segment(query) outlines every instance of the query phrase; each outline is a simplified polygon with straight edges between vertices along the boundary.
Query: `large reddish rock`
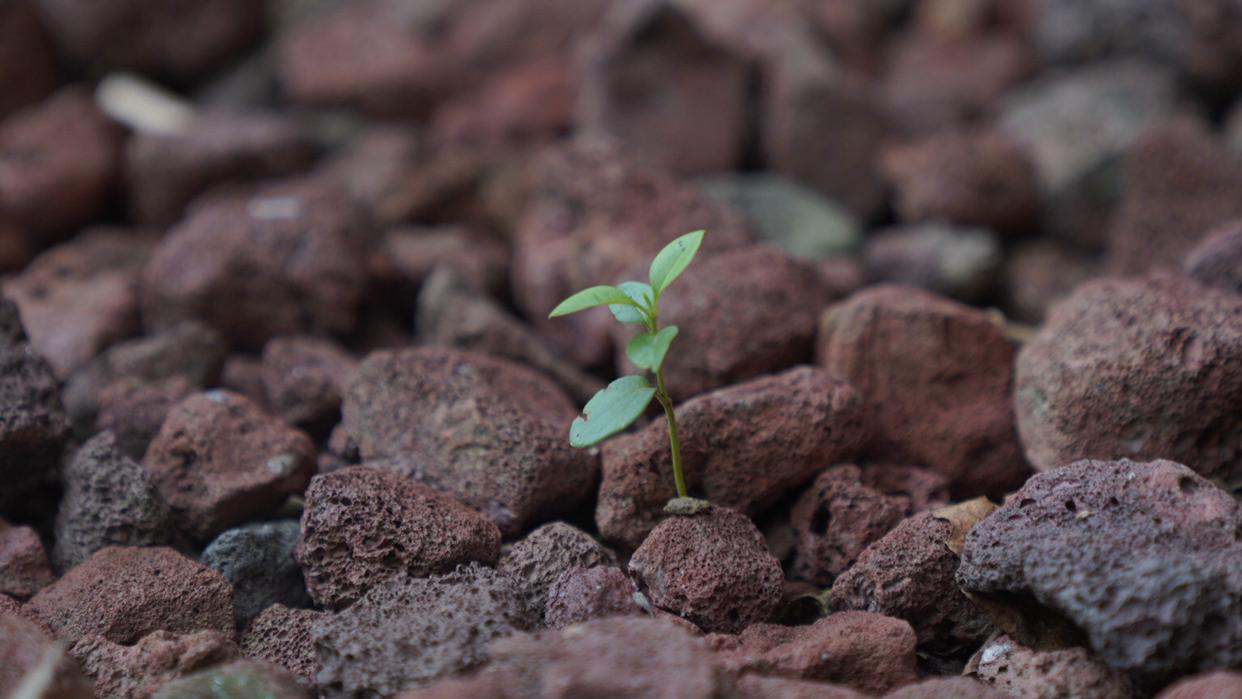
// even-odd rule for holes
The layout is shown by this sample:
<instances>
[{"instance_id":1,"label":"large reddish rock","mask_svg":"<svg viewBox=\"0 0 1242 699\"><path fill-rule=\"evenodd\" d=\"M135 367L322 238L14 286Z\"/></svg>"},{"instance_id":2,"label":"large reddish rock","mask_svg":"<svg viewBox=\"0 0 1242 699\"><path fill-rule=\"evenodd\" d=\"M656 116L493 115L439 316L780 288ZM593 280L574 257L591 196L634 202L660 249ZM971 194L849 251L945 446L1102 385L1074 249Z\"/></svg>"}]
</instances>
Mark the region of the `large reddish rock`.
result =
<instances>
[{"instance_id":1,"label":"large reddish rock","mask_svg":"<svg viewBox=\"0 0 1242 699\"><path fill-rule=\"evenodd\" d=\"M89 231L40 255L19 274L3 283L4 293L18 305L33 347L43 355L61 378L67 377L113 343L128 338L139 330L139 279L142 268L154 244L153 238L147 234L121 229L97 229Z\"/></svg>"},{"instance_id":2,"label":"large reddish rock","mask_svg":"<svg viewBox=\"0 0 1242 699\"><path fill-rule=\"evenodd\" d=\"M1187 255L1183 264L1183 271L1186 275L1207 286L1214 287L1242 295L1242 219L1218 227L1207 233L1204 237Z\"/></svg>"},{"instance_id":3,"label":"large reddish rock","mask_svg":"<svg viewBox=\"0 0 1242 699\"><path fill-rule=\"evenodd\" d=\"M947 476L956 497L1001 492L1020 483L1027 472L1015 430L1011 400L1013 347L987 314L913 288L886 285L869 288L828 309L822 317L817 345L818 364L853 384L865 399L865 418L874 435L866 452L876 459L921 465Z\"/></svg>"},{"instance_id":4,"label":"large reddish rock","mask_svg":"<svg viewBox=\"0 0 1242 699\"><path fill-rule=\"evenodd\" d=\"M141 460L151 443L158 434L166 417L174 407L201 389L184 376L174 376L151 382L140 382L127 379L119 379L103 387L98 394L98 412L94 426L97 431L113 433L118 447L123 454Z\"/></svg>"},{"instance_id":5,"label":"large reddish rock","mask_svg":"<svg viewBox=\"0 0 1242 699\"><path fill-rule=\"evenodd\" d=\"M60 71L54 47L32 0L18 0L4 4L0 11L0 121L23 107L40 101L54 90L60 81Z\"/></svg>"},{"instance_id":6,"label":"large reddish rock","mask_svg":"<svg viewBox=\"0 0 1242 699\"><path fill-rule=\"evenodd\" d=\"M263 23L263 9L246 0L209 0L185 6L152 0L37 0L43 18L61 51L74 62L98 69L127 69L182 84L204 78L234 58L260 35Z\"/></svg>"},{"instance_id":7,"label":"large reddish rock","mask_svg":"<svg viewBox=\"0 0 1242 699\"><path fill-rule=\"evenodd\" d=\"M500 553L500 531L484 516L449 497L395 473L364 465L346 468L313 478L305 496L301 525L302 536L295 553L306 575L307 588L318 606L337 609L349 606L370 588L401 572L417 578L451 572L457 565L475 561L493 565Z\"/></svg>"},{"instance_id":8,"label":"large reddish rock","mask_svg":"<svg viewBox=\"0 0 1242 699\"><path fill-rule=\"evenodd\" d=\"M233 346L258 350L270 337L310 333L347 332L353 329L366 284L365 253L368 233L347 194L324 178L288 181L264 186L251 194L235 192L211 196L193 206L187 216L164 237L144 269L142 299L143 321L150 329L166 329L185 319L196 318L212 326Z\"/></svg>"},{"instance_id":9,"label":"large reddish rock","mask_svg":"<svg viewBox=\"0 0 1242 699\"><path fill-rule=\"evenodd\" d=\"M280 604L274 604L258 615L243 632L240 642L242 655L247 659L266 662L282 667L299 679L304 686L315 687L320 665L311 632L313 625L329 613L307 609L293 609Z\"/></svg>"},{"instance_id":10,"label":"large reddish rock","mask_svg":"<svg viewBox=\"0 0 1242 699\"><path fill-rule=\"evenodd\" d=\"M531 524L569 510L587 496L595 478L594 455L570 447L565 433L577 410L554 382L527 368L496 358L441 347L375 352L360 364L344 396L343 422L365 461L391 459L413 479L449 493L489 515L505 535L516 535Z\"/></svg>"},{"instance_id":11,"label":"large reddish rock","mask_svg":"<svg viewBox=\"0 0 1242 699\"><path fill-rule=\"evenodd\" d=\"M370 590L346 610L320 620L311 630L322 667L318 679L322 693L330 699L360 696L390 696L406 688L476 667L489 659L488 642L532 627L534 622L509 577L477 564L470 564L446 575L428 578L394 577Z\"/></svg>"},{"instance_id":12,"label":"large reddish rock","mask_svg":"<svg viewBox=\"0 0 1242 699\"><path fill-rule=\"evenodd\" d=\"M1157 699L1230 699L1237 696L1242 696L1242 673L1231 671L1218 671L1206 673L1183 679L1167 687L1157 695Z\"/></svg>"},{"instance_id":13,"label":"large reddish rock","mask_svg":"<svg viewBox=\"0 0 1242 699\"><path fill-rule=\"evenodd\" d=\"M175 633L190 633L202 630L216 630L232 639L234 632L231 588L219 574L166 547L108 547L97 552L31 599L27 606L28 611L50 627L59 638L72 642L94 633L117 644L132 644L152 631L163 630Z\"/></svg>"},{"instance_id":14,"label":"large reddish rock","mask_svg":"<svg viewBox=\"0 0 1242 699\"><path fill-rule=\"evenodd\" d=\"M1182 259L1214 227L1242 217L1242 156L1226 149L1203 123L1184 117L1148 130L1133 145L1126 155L1124 194L1109 231L1108 262L1112 272L1133 276L1154 269L1177 269Z\"/></svg>"},{"instance_id":15,"label":"large reddish rock","mask_svg":"<svg viewBox=\"0 0 1242 699\"><path fill-rule=\"evenodd\" d=\"M315 469L315 449L309 437L264 413L260 408L247 399L227 391L217 390L190 396L172 409L149 449L143 462L163 500L169 504L175 525L199 541L208 540L228 528L258 516L270 514L290 495L301 493Z\"/></svg>"},{"instance_id":16,"label":"large reddish rock","mask_svg":"<svg viewBox=\"0 0 1242 699\"><path fill-rule=\"evenodd\" d=\"M550 628L561 628L593 619L626 615L641 615L643 611L636 600L637 586L621 569L611 565L597 565L592 567L577 567L566 570L557 577L549 588L543 618L544 624Z\"/></svg>"},{"instance_id":17,"label":"large reddish rock","mask_svg":"<svg viewBox=\"0 0 1242 699\"><path fill-rule=\"evenodd\" d=\"M1158 276L1139 280L1101 280L1082 285L1070 297L1056 305L1037 335L1023 347L1016 364L1014 402L1020 434L1029 460L1039 470L1050 470L1081 458L1171 459L1188 465L1205 476L1234 487L1242 483L1242 464L1237 455L1242 445L1241 419L1236 408L1242 398L1242 375L1233 370L1242 359L1242 297L1202 286L1182 277Z\"/></svg>"},{"instance_id":18,"label":"large reddish rock","mask_svg":"<svg viewBox=\"0 0 1242 699\"><path fill-rule=\"evenodd\" d=\"M294 120L270 114L207 110L197 113L184 124L171 131L144 131L135 134L126 144L124 166L130 207L133 217L144 225L167 226L176 222L193 199L214 186L229 182L270 178L295 174L310 165L315 149L311 131Z\"/></svg>"},{"instance_id":19,"label":"large reddish rock","mask_svg":"<svg viewBox=\"0 0 1242 699\"><path fill-rule=\"evenodd\" d=\"M752 624L768 621L781 599L783 577L779 563L768 550L763 536L748 518L732 510L711 506L706 510L695 514L670 517L656 526L634 553L629 562L629 569L640 589L654 606L678 615L709 631L736 633Z\"/></svg>"},{"instance_id":20,"label":"large reddish rock","mask_svg":"<svg viewBox=\"0 0 1242 699\"><path fill-rule=\"evenodd\" d=\"M577 127L588 134L612 138L626 145L627 150L676 174L687 175L733 170L740 166L748 128L752 65L731 46L705 35L690 12L668 0L644 0L614 4L586 45L578 98Z\"/></svg>"},{"instance_id":21,"label":"large reddish rock","mask_svg":"<svg viewBox=\"0 0 1242 699\"><path fill-rule=\"evenodd\" d=\"M134 645L120 645L97 635L88 635L72 644L68 652L80 661L85 675L93 682L97 696L112 697L119 699L144 699L151 696L164 684L194 672L237 659L240 655L237 645L230 636L217 631L205 630L192 633L175 634L164 631L155 631L144 636Z\"/></svg>"},{"instance_id":22,"label":"large reddish rock","mask_svg":"<svg viewBox=\"0 0 1242 699\"><path fill-rule=\"evenodd\" d=\"M842 612L825 617L808 626L789 627L772 624L756 624L736 636L712 635L707 639L725 668L736 674L752 673L831 682L871 694L886 692L916 680L915 634L906 622L877 614L862 612Z\"/></svg>"},{"instance_id":23,"label":"large reddish rock","mask_svg":"<svg viewBox=\"0 0 1242 699\"><path fill-rule=\"evenodd\" d=\"M820 312L834 297L814 266L772 247L742 247L719 253L691 266L678 280L676 288L661 299L660 318L662 325L675 325L679 329L674 348L665 359L665 386L676 401L811 361L817 320ZM616 358L619 373L633 373L637 369L626 359L625 345L634 333L634 326L619 326L615 333L617 349Z\"/></svg>"},{"instance_id":24,"label":"large reddish rock","mask_svg":"<svg viewBox=\"0 0 1242 699\"><path fill-rule=\"evenodd\" d=\"M587 533L565 522L553 522L538 527L506 550L497 563L497 569L514 580L533 614L538 618L543 615L551 588L562 574L572 569L617 565L616 556Z\"/></svg>"},{"instance_id":25,"label":"large reddish rock","mask_svg":"<svg viewBox=\"0 0 1242 699\"><path fill-rule=\"evenodd\" d=\"M1040 650L1025 646L1002 634L986 642L971 660L967 672L1012 697L1083 697L1103 699L1136 699L1142 695L1125 674L1106 666L1082 647Z\"/></svg>"},{"instance_id":26,"label":"large reddish rock","mask_svg":"<svg viewBox=\"0 0 1242 699\"><path fill-rule=\"evenodd\" d=\"M0 693L7 697L33 697L37 699L93 699L96 695L90 683L82 674L77 662L65 653L64 647L56 643L36 624L18 615L0 610Z\"/></svg>"},{"instance_id":27,"label":"large reddish rock","mask_svg":"<svg viewBox=\"0 0 1242 699\"><path fill-rule=\"evenodd\" d=\"M620 155L615 147L578 141L546 151L531 166L530 195L515 234L512 276L514 302L559 351L582 364L597 364L611 358L611 332L616 322L606 308L552 321L546 316L560 301L580 289L599 284L615 284L628 278L645 278L651 259L672 239L693 230L708 229L700 255L705 256L750 242L754 236L740 213L712 200L690 184L680 182L670 174Z\"/></svg>"},{"instance_id":28,"label":"large reddish rock","mask_svg":"<svg viewBox=\"0 0 1242 699\"><path fill-rule=\"evenodd\" d=\"M826 465L854 457L865 439L861 400L852 386L820 369L801 367L694 398L676 408L685 476L690 494L747 514L756 514L790 490L809 481ZM603 538L634 549L662 517L664 504L676 494L666 424L654 421L638 431L609 440L603 447L602 478L595 518Z\"/></svg>"},{"instance_id":29,"label":"large reddish rock","mask_svg":"<svg viewBox=\"0 0 1242 699\"><path fill-rule=\"evenodd\" d=\"M54 581L55 577L50 567L47 554L37 534L32 528L25 526L14 526L0 518L0 593L19 599L27 599Z\"/></svg>"},{"instance_id":30,"label":"large reddish rock","mask_svg":"<svg viewBox=\"0 0 1242 699\"><path fill-rule=\"evenodd\" d=\"M95 106L88 92L77 88L65 88L49 99L25 109L5 120L0 128L0 218L9 219L35 243L42 244L62 238L99 217L117 178L120 162L120 132Z\"/></svg>"},{"instance_id":31,"label":"large reddish rock","mask_svg":"<svg viewBox=\"0 0 1242 699\"><path fill-rule=\"evenodd\" d=\"M59 464L62 449L71 430L59 394L59 383L47 362L26 343L0 344L0 481L6 485L0 495L0 513L6 512L31 491L54 480Z\"/></svg>"},{"instance_id":32,"label":"large reddish rock","mask_svg":"<svg viewBox=\"0 0 1242 699\"><path fill-rule=\"evenodd\" d=\"M1242 545L1237 538L1242 526L1242 506L1231 496L1186 467L1172 462L1083 461L1034 476L998 510L973 528L967 536L956 579L964 591L988 610L997 626L1022 644L1038 645L1051 642L1087 644L1107 666L1127 672L1148 691L1184 673L1236 666L1242 661Z\"/></svg>"},{"instance_id":33,"label":"large reddish rock","mask_svg":"<svg viewBox=\"0 0 1242 699\"><path fill-rule=\"evenodd\" d=\"M265 345L262 356L261 375L267 406L273 414L294 425L323 432L339 420L341 394L357 363L353 356L336 342L323 338L294 336L274 338Z\"/></svg>"}]
</instances>

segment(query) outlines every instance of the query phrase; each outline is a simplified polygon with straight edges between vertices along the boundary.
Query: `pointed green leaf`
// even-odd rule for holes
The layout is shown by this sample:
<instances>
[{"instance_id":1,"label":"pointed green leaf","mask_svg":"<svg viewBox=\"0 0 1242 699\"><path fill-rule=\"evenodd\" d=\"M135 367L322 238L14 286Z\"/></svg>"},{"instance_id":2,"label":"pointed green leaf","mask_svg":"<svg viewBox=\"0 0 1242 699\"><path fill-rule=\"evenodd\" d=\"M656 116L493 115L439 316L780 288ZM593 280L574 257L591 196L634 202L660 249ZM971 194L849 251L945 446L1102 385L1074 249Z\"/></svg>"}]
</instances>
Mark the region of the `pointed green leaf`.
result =
<instances>
[{"instance_id":1,"label":"pointed green leaf","mask_svg":"<svg viewBox=\"0 0 1242 699\"><path fill-rule=\"evenodd\" d=\"M639 308L631 306L618 304L610 305L610 309L614 316L619 322L628 323L645 324L647 316L644 309L650 306L655 294L649 285L641 282L629 281L617 285Z\"/></svg>"},{"instance_id":2,"label":"pointed green leaf","mask_svg":"<svg viewBox=\"0 0 1242 699\"><path fill-rule=\"evenodd\" d=\"M612 286L596 286L579 291L563 301L548 315L552 318L569 314L595 307L614 304L633 305L631 299L619 288Z\"/></svg>"},{"instance_id":3,"label":"pointed green leaf","mask_svg":"<svg viewBox=\"0 0 1242 699\"><path fill-rule=\"evenodd\" d=\"M642 415L657 391L643 376L625 376L614 381L594 396L583 409L584 416L574 419L570 431L570 444L580 448L593 446L626 428Z\"/></svg>"},{"instance_id":4,"label":"pointed green leaf","mask_svg":"<svg viewBox=\"0 0 1242 699\"><path fill-rule=\"evenodd\" d=\"M633 363L641 368L652 371L658 371L662 365L668 349L678 332L677 326L668 326L655 334L643 333L634 337L629 343L626 350L627 355Z\"/></svg>"},{"instance_id":5,"label":"pointed green leaf","mask_svg":"<svg viewBox=\"0 0 1242 699\"><path fill-rule=\"evenodd\" d=\"M682 236L669 243L654 259L650 268L650 279L651 285L657 295L661 294L686 268L691 262L701 246L705 231L699 230Z\"/></svg>"}]
</instances>

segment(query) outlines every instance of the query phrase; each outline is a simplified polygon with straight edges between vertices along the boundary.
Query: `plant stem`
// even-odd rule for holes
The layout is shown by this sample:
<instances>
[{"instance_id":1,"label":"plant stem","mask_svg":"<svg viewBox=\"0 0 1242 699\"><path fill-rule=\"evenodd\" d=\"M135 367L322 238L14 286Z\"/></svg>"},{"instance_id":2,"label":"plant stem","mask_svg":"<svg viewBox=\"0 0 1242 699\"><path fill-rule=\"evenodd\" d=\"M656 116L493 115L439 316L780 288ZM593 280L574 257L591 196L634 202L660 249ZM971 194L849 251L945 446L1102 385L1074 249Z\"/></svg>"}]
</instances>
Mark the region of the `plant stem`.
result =
<instances>
[{"instance_id":1,"label":"plant stem","mask_svg":"<svg viewBox=\"0 0 1242 699\"><path fill-rule=\"evenodd\" d=\"M661 404L665 412L668 426L671 453L677 496L683 498L688 496L682 464L678 430L672 401L665 388L662 368L656 372L657 386L657 399Z\"/></svg>"}]
</instances>

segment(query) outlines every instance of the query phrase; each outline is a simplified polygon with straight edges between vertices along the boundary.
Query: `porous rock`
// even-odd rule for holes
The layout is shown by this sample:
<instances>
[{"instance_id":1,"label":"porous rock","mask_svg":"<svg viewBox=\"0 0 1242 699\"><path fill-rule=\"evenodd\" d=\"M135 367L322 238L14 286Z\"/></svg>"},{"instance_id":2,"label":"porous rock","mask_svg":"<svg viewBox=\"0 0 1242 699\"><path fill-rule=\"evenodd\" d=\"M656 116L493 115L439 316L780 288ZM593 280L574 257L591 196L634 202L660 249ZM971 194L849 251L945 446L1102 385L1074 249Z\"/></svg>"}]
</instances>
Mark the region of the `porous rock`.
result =
<instances>
[{"instance_id":1,"label":"porous rock","mask_svg":"<svg viewBox=\"0 0 1242 699\"><path fill-rule=\"evenodd\" d=\"M611 565L597 565L592 567L580 567L570 568L562 572L549 587L543 617L544 623L550 628L560 628L598 618L627 615L640 615L643 611L634 598L638 590L634 583L621 569Z\"/></svg>"},{"instance_id":2,"label":"porous rock","mask_svg":"<svg viewBox=\"0 0 1242 699\"><path fill-rule=\"evenodd\" d=\"M31 490L54 480L62 449L69 435L69 424L59 396L59 384L49 364L26 343L0 347L0 481L6 484L0 499L0 513L12 506Z\"/></svg>"},{"instance_id":3,"label":"porous rock","mask_svg":"<svg viewBox=\"0 0 1242 699\"><path fill-rule=\"evenodd\" d=\"M824 465L849 459L857 452L865 437L860 396L849 384L819 369L801 367L693 398L676 408L687 486L691 494L747 514L756 514L789 490L810 480ZM654 421L637 432L617 437L603 444L602 479L595 521L604 539L635 549L663 514L664 505L675 493L666 425Z\"/></svg>"},{"instance_id":4,"label":"porous rock","mask_svg":"<svg viewBox=\"0 0 1242 699\"><path fill-rule=\"evenodd\" d=\"M547 603L550 589L562 573L574 568L589 568L599 566L612 566L616 564L616 556L585 532L565 522L553 522L538 527L507 549L497 562L497 569L512 578L521 591L532 612L537 616L541 615Z\"/></svg>"},{"instance_id":5,"label":"porous rock","mask_svg":"<svg viewBox=\"0 0 1242 699\"><path fill-rule=\"evenodd\" d=\"M31 599L26 608L61 638L70 642L95 633L117 644L133 644L151 631L164 630L175 633L190 633L202 630L217 630L232 639L234 632L231 588L219 574L166 547L107 547L97 552Z\"/></svg>"},{"instance_id":6,"label":"porous rock","mask_svg":"<svg viewBox=\"0 0 1242 699\"><path fill-rule=\"evenodd\" d=\"M976 654L968 667L968 673L989 684L1011 697L1018 699L1042 699L1046 697L1082 697L1090 699L1134 699L1142 695L1125 674L1108 667L1091 655L1087 649L1080 647L1044 650L1037 650L1023 645L1002 633L986 642Z\"/></svg>"},{"instance_id":7,"label":"porous rock","mask_svg":"<svg viewBox=\"0 0 1242 699\"><path fill-rule=\"evenodd\" d=\"M365 461L388 458L401 461L412 478L449 493L486 513L507 536L522 532L530 523L567 511L588 494L594 480L593 454L570 447L564 433L578 411L555 383L532 370L501 359L445 348L423 348L374 352L360 364L343 398L343 422Z\"/></svg>"},{"instance_id":8,"label":"porous rock","mask_svg":"<svg viewBox=\"0 0 1242 699\"><path fill-rule=\"evenodd\" d=\"M306 590L302 571L294 555L299 539L299 523L295 520L251 524L225 531L214 539L201 554L201 562L220 573L233 588L235 618L239 628L243 628L268 606L279 603L294 607L310 606L310 598Z\"/></svg>"},{"instance_id":9,"label":"porous rock","mask_svg":"<svg viewBox=\"0 0 1242 699\"><path fill-rule=\"evenodd\" d=\"M311 627L328 613L309 609L295 609L276 603L261 612L243 632L240 643L242 655L248 659L266 662L279 666L296 676L304 686L314 687L320 664L311 633Z\"/></svg>"},{"instance_id":10,"label":"porous rock","mask_svg":"<svg viewBox=\"0 0 1242 699\"><path fill-rule=\"evenodd\" d=\"M500 532L486 517L447 496L400 475L371 466L353 466L315 477L306 491L297 556L306 575L307 588L318 605L339 610L351 604L371 587L401 572L418 578L451 572L458 564L476 561L491 565L499 556Z\"/></svg>"},{"instance_id":11,"label":"porous rock","mask_svg":"<svg viewBox=\"0 0 1242 699\"><path fill-rule=\"evenodd\" d=\"M36 532L28 526L15 526L0 518L0 593L19 599L27 599L41 589L54 581L55 577L48 562L48 557Z\"/></svg>"},{"instance_id":12,"label":"porous rock","mask_svg":"<svg viewBox=\"0 0 1242 699\"><path fill-rule=\"evenodd\" d=\"M237 659L240 651L232 638L217 631L206 630L185 634L175 634L164 631L153 631L131 646L118 644L97 635L88 635L75 642L68 650L81 663L84 673L94 684L97 695L119 699L145 699L151 696L164 684L191 673Z\"/></svg>"}]
</instances>

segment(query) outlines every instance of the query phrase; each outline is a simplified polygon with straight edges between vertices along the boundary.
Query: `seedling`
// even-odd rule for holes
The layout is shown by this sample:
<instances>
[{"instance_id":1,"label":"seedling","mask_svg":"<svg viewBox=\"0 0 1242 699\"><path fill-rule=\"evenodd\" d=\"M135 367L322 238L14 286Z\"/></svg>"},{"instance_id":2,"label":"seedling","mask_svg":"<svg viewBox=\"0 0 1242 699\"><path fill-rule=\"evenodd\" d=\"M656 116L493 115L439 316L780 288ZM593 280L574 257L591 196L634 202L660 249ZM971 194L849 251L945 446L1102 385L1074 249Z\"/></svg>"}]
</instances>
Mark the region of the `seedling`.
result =
<instances>
[{"instance_id":1,"label":"seedling","mask_svg":"<svg viewBox=\"0 0 1242 699\"><path fill-rule=\"evenodd\" d=\"M672 400L665 387L663 368L668 351L678 332L677 326L659 327L659 304L664 292L689 265L701 246L705 231L700 230L679 237L660 251L651 263L648 283L629 281L613 286L594 286L572 295L557 306L548 317L553 318L607 305L618 322L642 325L646 331L632 338L626 348L626 354L633 363L654 376L655 385L644 375L624 376L612 382L590 399L583 410L584 415L575 419L570 428L570 444L579 448L591 447L627 428L644 413L653 398L662 405L667 422L672 462L678 498L688 497L682 464L677 424Z\"/></svg>"}]
</instances>

